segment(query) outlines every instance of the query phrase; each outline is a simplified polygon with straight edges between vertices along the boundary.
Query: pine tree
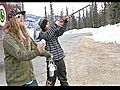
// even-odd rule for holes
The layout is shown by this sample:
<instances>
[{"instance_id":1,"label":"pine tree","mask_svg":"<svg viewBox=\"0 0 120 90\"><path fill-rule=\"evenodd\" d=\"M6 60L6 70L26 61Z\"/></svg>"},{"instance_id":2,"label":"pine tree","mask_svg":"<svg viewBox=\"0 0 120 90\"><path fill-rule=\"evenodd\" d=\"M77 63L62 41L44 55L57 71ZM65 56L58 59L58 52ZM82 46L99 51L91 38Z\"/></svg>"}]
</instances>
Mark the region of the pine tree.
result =
<instances>
[{"instance_id":1,"label":"pine tree","mask_svg":"<svg viewBox=\"0 0 120 90\"><path fill-rule=\"evenodd\" d=\"M79 30L81 27L81 19L80 10L79 12L78 21L78 25L77 23L78 27Z\"/></svg>"},{"instance_id":2,"label":"pine tree","mask_svg":"<svg viewBox=\"0 0 120 90\"><path fill-rule=\"evenodd\" d=\"M93 15L92 11L93 13L92 5L90 5L89 18L90 23L89 21L89 23L90 27L94 27L93 19Z\"/></svg>"},{"instance_id":3,"label":"pine tree","mask_svg":"<svg viewBox=\"0 0 120 90\"><path fill-rule=\"evenodd\" d=\"M77 27L77 22L74 15L73 14L72 23L71 25L73 30L74 29ZM72 14L74 11L74 9L72 9Z\"/></svg>"},{"instance_id":4,"label":"pine tree","mask_svg":"<svg viewBox=\"0 0 120 90\"><path fill-rule=\"evenodd\" d=\"M93 12L93 16L94 18L93 17L94 23L94 27L99 27L99 22L98 18L97 5L95 1L94 4L93 10L94 8Z\"/></svg>"},{"instance_id":5,"label":"pine tree","mask_svg":"<svg viewBox=\"0 0 120 90\"><path fill-rule=\"evenodd\" d=\"M50 18L51 16L50 20L53 24L54 21L54 16L53 9L52 5L53 5L51 1L50 4Z\"/></svg>"},{"instance_id":6,"label":"pine tree","mask_svg":"<svg viewBox=\"0 0 120 90\"><path fill-rule=\"evenodd\" d=\"M63 9L62 7L62 11L60 13L60 19L63 19L64 18L63 13L64 15Z\"/></svg>"},{"instance_id":7,"label":"pine tree","mask_svg":"<svg viewBox=\"0 0 120 90\"><path fill-rule=\"evenodd\" d=\"M110 7L110 24L113 24L111 25L116 24L120 22L120 2L111 2L109 9Z\"/></svg>"},{"instance_id":8,"label":"pine tree","mask_svg":"<svg viewBox=\"0 0 120 90\"><path fill-rule=\"evenodd\" d=\"M69 15L68 11L68 7L66 5L66 15L64 16L68 16ZM70 20L67 25L67 29L65 30L69 30L70 28Z\"/></svg>"},{"instance_id":9,"label":"pine tree","mask_svg":"<svg viewBox=\"0 0 120 90\"><path fill-rule=\"evenodd\" d=\"M83 18L82 16L83 24L83 28L87 27L86 26L85 17L84 12L84 8L83 10Z\"/></svg>"},{"instance_id":10,"label":"pine tree","mask_svg":"<svg viewBox=\"0 0 120 90\"><path fill-rule=\"evenodd\" d=\"M90 27L89 22L89 14L87 8L86 9L86 15L85 20L86 24L86 28L89 27Z\"/></svg>"},{"instance_id":11,"label":"pine tree","mask_svg":"<svg viewBox=\"0 0 120 90\"><path fill-rule=\"evenodd\" d=\"M44 7L45 11L45 17L47 20L47 16L46 7Z\"/></svg>"}]
</instances>

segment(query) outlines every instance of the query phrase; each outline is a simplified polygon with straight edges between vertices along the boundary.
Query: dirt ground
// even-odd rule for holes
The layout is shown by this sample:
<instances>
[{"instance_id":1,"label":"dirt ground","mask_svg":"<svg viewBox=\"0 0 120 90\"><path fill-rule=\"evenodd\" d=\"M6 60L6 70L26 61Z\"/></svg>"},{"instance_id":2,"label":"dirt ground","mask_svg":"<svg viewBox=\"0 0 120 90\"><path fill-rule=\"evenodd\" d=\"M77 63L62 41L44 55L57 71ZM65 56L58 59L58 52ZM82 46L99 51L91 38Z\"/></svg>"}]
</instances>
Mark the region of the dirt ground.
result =
<instances>
[{"instance_id":1,"label":"dirt ground","mask_svg":"<svg viewBox=\"0 0 120 90\"><path fill-rule=\"evenodd\" d=\"M66 66L67 70L67 75L68 81L71 87L72 86L119 86L120 84L120 44L106 43L96 42L93 40L89 38L84 38L86 37L82 38L76 46L76 47L72 49L72 52L67 55L65 59Z\"/></svg>"}]
</instances>

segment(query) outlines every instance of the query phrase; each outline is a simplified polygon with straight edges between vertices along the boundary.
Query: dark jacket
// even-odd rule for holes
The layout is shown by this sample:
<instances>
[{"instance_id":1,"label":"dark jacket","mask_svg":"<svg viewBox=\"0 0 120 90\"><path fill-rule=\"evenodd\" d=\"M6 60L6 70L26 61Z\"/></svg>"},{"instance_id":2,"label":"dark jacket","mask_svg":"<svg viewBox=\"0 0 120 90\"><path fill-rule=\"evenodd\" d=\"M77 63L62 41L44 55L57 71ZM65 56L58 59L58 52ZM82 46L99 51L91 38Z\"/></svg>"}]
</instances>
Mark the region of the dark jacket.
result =
<instances>
[{"instance_id":1,"label":"dark jacket","mask_svg":"<svg viewBox=\"0 0 120 90\"><path fill-rule=\"evenodd\" d=\"M49 52L45 51L45 52L40 54L36 46L35 41L33 45L32 42L30 46L26 48L22 46L22 45L18 40L17 38L13 37L8 34L5 34L3 41L4 53L5 57L4 59L5 69L6 81L9 87L10 86L20 86L32 80L35 80L35 76L33 70L32 59L33 59L38 56L41 56L50 57L51 54Z\"/></svg>"},{"instance_id":2,"label":"dark jacket","mask_svg":"<svg viewBox=\"0 0 120 90\"><path fill-rule=\"evenodd\" d=\"M63 34L66 29L67 22L66 21L62 27L58 27L55 23L51 26L51 29L50 29L46 32L41 31L39 35L39 39L42 40L40 39L45 39L46 41L46 48L45 49L51 53L53 54L53 60L59 60L65 57L64 51L63 50L58 40L58 37L62 35L63 35Z\"/></svg>"}]
</instances>

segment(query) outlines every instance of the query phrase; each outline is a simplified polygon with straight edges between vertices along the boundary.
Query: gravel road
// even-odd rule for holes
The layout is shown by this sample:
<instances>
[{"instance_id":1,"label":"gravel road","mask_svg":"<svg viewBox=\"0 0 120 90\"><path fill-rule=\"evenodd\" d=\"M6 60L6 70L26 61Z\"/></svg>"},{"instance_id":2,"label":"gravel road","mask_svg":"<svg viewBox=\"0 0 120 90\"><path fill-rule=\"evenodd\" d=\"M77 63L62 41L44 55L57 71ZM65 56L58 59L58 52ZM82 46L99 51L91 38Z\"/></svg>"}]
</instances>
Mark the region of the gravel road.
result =
<instances>
[{"instance_id":1,"label":"gravel road","mask_svg":"<svg viewBox=\"0 0 120 90\"><path fill-rule=\"evenodd\" d=\"M120 44L107 43L95 42L94 40L87 38L82 38L76 46L76 47L73 48L71 53L69 53L66 57L66 62L68 74L68 80L71 86L119 86L120 84Z\"/></svg>"}]
</instances>

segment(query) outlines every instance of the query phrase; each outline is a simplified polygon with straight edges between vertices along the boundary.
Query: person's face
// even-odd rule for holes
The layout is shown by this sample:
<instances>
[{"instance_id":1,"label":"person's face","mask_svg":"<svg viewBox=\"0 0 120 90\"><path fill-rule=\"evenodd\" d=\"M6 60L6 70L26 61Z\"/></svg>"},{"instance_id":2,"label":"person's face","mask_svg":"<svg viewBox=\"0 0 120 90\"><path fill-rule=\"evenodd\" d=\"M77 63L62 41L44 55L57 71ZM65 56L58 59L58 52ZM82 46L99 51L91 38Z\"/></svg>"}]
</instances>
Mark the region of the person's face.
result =
<instances>
[{"instance_id":1,"label":"person's face","mask_svg":"<svg viewBox=\"0 0 120 90\"><path fill-rule=\"evenodd\" d=\"M45 28L47 32L51 27L50 21L49 23L48 21Z\"/></svg>"},{"instance_id":2,"label":"person's face","mask_svg":"<svg viewBox=\"0 0 120 90\"><path fill-rule=\"evenodd\" d=\"M24 23L24 15L20 14L18 14L15 16L22 26Z\"/></svg>"}]
</instances>

